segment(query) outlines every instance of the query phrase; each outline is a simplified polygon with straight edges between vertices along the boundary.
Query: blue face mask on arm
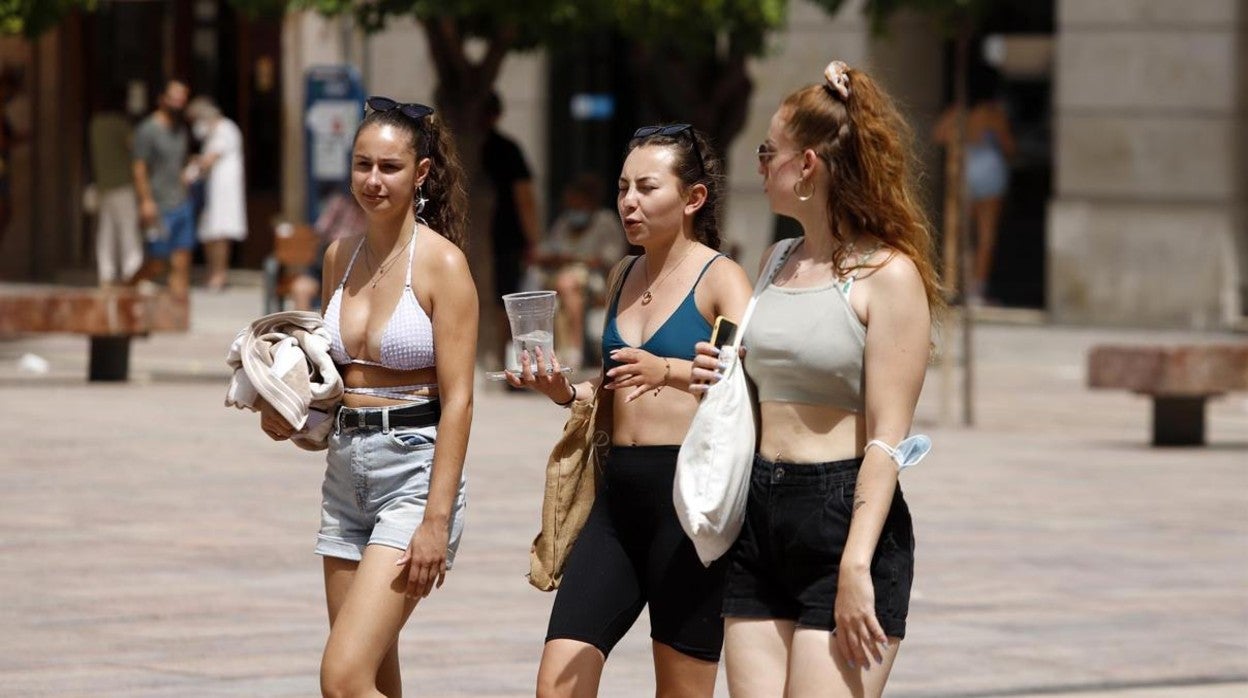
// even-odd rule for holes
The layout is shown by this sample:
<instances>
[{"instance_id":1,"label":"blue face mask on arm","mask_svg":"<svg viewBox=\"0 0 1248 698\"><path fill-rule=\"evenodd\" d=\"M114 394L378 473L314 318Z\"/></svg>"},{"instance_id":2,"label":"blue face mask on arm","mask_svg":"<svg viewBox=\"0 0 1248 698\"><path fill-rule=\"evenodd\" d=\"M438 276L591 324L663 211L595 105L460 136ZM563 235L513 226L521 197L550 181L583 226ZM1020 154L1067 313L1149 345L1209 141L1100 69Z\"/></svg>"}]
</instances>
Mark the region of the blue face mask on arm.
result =
<instances>
[{"instance_id":1,"label":"blue face mask on arm","mask_svg":"<svg viewBox=\"0 0 1248 698\"><path fill-rule=\"evenodd\" d=\"M867 448L876 446L884 450L897 465L899 472L920 462L930 450L932 445L930 437L922 434L918 434L909 437L900 442L896 447L892 447L882 441L874 439L867 444Z\"/></svg>"}]
</instances>

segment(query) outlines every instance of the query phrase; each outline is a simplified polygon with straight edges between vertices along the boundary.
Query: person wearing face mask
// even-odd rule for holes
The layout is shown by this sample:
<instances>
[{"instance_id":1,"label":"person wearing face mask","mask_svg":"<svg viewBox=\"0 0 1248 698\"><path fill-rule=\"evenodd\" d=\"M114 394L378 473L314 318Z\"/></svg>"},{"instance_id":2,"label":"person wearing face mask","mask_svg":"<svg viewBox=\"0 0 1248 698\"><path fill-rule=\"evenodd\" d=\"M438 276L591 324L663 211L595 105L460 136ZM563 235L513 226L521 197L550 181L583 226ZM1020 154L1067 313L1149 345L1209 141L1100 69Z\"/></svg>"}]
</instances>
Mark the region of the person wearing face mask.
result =
<instances>
[{"instance_id":1,"label":"person wearing face mask","mask_svg":"<svg viewBox=\"0 0 1248 698\"><path fill-rule=\"evenodd\" d=\"M881 695L905 633L914 563L914 537L910 513L898 482L898 471L923 455L907 448L923 439L907 438L929 358L932 317L944 304L933 263L931 231L914 188L909 129L883 88L862 71L835 60L826 67L823 81L790 93L771 118L766 141L758 148L759 170L772 212L797 220L804 235L775 244L783 261L760 296L744 336L744 367L754 386L761 427L750 481L744 525L727 557L729 568L724 599L726 667L730 694L739 698L780 696ZM693 374L698 390L718 379L718 349L705 342L698 344Z\"/></svg>"},{"instance_id":2,"label":"person wearing face mask","mask_svg":"<svg viewBox=\"0 0 1248 698\"><path fill-rule=\"evenodd\" d=\"M147 281L169 270L169 289L175 296L186 297L189 291L191 256L196 240L193 206L183 179L183 168L188 163L189 140L184 120L184 112L189 96L188 84L176 78L168 81L158 100L158 108L137 127L134 138L132 175L139 204L140 222L146 238L147 261L134 278L134 282Z\"/></svg>"},{"instance_id":3,"label":"person wearing face mask","mask_svg":"<svg viewBox=\"0 0 1248 698\"><path fill-rule=\"evenodd\" d=\"M205 204L199 220L198 237L204 248L209 271L207 285L211 290L220 291L226 286L232 242L242 242L247 234L243 144L241 131L235 122L225 117L209 98L201 96L191 100L186 111L194 137L202 143L201 153L191 161L182 175L186 184L203 177L206 181Z\"/></svg>"},{"instance_id":4,"label":"person wearing face mask","mask_svg":"<svg viewBox=\"0 0 1248 698\"><path fill-rule=\"evenodd\" d=\"M595 696L607 656L648 605L657 694L663 696L712 696L723 638L721 603L726 565L720 560L705 568L677 519L672 497L677 453L699 404L688 388L695 343L709 339L716 315L738 322L752 292L743 268L719 252L723 193L722 163L704 136L685 123L638 128L630 142L618 182L617 208L628 242L644 249L643 255L626 258L613 268L610 279L623 278L614 297L607 299L607 320L601 342L606 377L574 384L561 372L558 358L522 352L520 374L508 374L510 385L538 390L562 407L590 399L601 389L612 410L611 446L603 464L604 484L569 555L551 614L537 681L537 696Z\"/></svg>"},{"instance_id":5,"label":"person wearing face mask","mask_svg":"<svg viewBox=\"0 0 1248 698\"><path fill-rule=\"evenodd\" d=\"M564 364L575 369L581 366L585 331L585 314L588 304L600 304L605 290L605 272L623 255L625 242L617 214L599 205L603 188L600 178L586 171L577 176L565 188L563 194L563 210L552 226L548 236L539 247L534 263L543 271L544 286L556 289L559 295L558 328L555 340L562 345L560 351L566 358Z\"/></svg>"}]
</instances>

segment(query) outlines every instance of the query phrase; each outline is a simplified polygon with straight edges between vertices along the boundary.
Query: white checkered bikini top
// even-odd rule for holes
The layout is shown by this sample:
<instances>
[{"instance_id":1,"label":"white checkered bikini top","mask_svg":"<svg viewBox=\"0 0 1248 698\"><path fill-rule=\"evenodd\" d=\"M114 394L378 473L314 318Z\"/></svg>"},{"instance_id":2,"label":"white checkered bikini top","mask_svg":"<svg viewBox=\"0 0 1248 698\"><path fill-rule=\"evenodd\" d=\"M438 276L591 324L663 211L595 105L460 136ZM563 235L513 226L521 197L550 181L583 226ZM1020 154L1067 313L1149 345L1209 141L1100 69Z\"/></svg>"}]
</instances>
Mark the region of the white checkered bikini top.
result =
<instances>
[{"instance_id":1,"label":"white checkered bikini top","mask_svg":"<svg viewBox=\"0 0 1248 698\"><path fill-rule=\"evenodd\" d=\"M405 287L383 333L380 348L380 362L351 357L345 349L340 328L340 320L343 288L361 248L365 243L364 239L357 245L342 279L331 297L324 314L325 326L329 329L331 337L330 354L335 363L342 364L352 363L377 366L397 371L411 371L431 367L435 364L435 353L432 322L419 303L412 288L412 269L418 226L415 228L410 245Z\"/></svg>"}]
</instances>

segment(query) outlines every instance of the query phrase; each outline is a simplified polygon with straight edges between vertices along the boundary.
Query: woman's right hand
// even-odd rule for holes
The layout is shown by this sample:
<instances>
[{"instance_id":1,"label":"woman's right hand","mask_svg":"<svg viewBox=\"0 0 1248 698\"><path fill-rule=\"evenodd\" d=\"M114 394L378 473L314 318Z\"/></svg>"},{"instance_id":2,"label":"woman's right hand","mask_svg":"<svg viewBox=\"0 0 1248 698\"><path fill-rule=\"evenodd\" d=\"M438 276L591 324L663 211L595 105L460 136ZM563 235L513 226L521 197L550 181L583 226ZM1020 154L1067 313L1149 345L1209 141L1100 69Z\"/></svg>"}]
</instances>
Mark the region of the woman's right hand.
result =
<instances>
[{"instance_id":1,"label":"woman's right hand","mask_svg":"<svg viewBox=\"0 0 1248 698\"><path fill-rule=\"evenodd\" d=\"M552 354L549 358L549 370L547 370L546 358L540 347L534 347L535 357L530 358L528 350L521 352L520 359L521 368L519 374L506 371L507 382L514 387L534 389L542 393L556 403L566 403L575 393L575 388L561 370L557 357Z\"/></svg>"},{"instance_id":2,"label":"woman's right hand","mask_svg":"<svg viewBox=\"0 0 1248 698\"><path fill-rule=\"evenodd\" d=\"M263 399L258 399L260 409L262 430L273 440L280 441L289 439L296 431L272 405Z\"/></svg>"}]
</instances>

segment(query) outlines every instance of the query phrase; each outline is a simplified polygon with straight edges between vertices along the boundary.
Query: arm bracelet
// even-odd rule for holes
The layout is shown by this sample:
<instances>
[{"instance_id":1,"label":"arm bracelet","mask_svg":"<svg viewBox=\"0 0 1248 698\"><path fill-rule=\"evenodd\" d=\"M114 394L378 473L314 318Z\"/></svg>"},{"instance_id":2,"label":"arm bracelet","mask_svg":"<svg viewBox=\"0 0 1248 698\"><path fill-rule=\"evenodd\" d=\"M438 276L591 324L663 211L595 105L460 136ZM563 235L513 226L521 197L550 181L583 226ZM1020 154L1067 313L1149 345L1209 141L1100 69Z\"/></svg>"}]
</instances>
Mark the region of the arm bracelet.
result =
<instances>
[{"instance_id":1,"label":"arm bracelet","mask_svg":"<svg viewBox=\"0 0 1248 698\"><path fill-rule=\"evenodd\" d=\"M577 390L574 384L569 383L571 390L571 395L566 401L562 402L555 402L555 404L561 407L570 407L572 403L576 400L577 396Z\"/></svg>"}]
</instances>

